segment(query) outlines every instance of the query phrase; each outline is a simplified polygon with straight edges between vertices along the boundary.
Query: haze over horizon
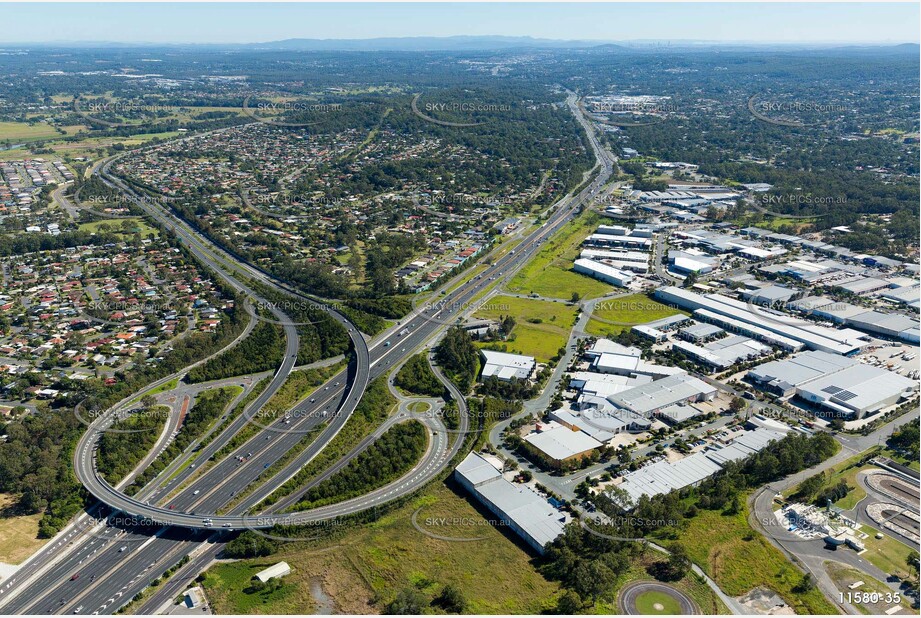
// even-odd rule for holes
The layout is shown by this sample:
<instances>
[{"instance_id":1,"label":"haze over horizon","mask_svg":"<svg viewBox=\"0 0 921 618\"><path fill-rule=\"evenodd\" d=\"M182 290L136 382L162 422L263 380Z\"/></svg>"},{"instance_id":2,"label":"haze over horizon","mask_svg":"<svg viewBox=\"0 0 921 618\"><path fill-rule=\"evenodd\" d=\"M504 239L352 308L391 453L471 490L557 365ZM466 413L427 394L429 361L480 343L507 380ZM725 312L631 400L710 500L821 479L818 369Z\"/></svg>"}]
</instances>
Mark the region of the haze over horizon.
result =
<instances>
[{"instance_id":1,"label":"haze over horizon","mask_svg":"<svg viewBox=\"0 0 921 618\"><path fill-rule=\"evenodd\" d=\"M626 43L645 41L741 44L862 45L912 43L920 41L917 26L921 14L917 3L822 3L802 4L768 3L729 4L717 3L524 3L468 4L446 3L222 3L218 18L214 13L215 3L128 4L124 3L67 4L53 3L7 3L2 6L7 27L0 45L88 43L155 44L254 44L296 39L349 40L433 37L528 37L557 41Z\"/></svg>"}]
</instances>

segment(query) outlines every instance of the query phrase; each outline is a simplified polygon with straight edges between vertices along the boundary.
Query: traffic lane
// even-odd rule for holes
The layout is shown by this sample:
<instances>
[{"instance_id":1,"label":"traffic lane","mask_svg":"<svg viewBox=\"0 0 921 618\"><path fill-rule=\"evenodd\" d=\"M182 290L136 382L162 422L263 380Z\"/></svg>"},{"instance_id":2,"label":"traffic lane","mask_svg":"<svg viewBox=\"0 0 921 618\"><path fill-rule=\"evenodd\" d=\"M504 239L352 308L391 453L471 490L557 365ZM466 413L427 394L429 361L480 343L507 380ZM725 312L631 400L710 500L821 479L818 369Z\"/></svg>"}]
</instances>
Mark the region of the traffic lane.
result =
<instances>
[{"instance_id":1,"label":"traffic lane","mask_svg":"<svg viewBox=\"0 0 921 618\"><path fill-rule=\"evenodd\" d=\"M443 467L443 462L450 459L454 456L447 451L447 433L439 421L433 419L428 425L431 433L432 427L436 428L428 450L425 457L405 476L393 483L361 498L362 503L375 503L385 499L392 500L396 494L404 494L414 490L419 485L427 481ZM114 611L115 607L103 602L102 598L115 588L106 588L105 592L99 591L95 593L96 597L83 595L80 600L88 608L98 601L102 605L106 605L103 611ZM162 560L158 567L167 568L178 561L187 550L184 546L174 554L170 560ZM140 592L144 584L136 582L133 588L127 585L124 589L124 599L130 599L136 594L135 587ZM151 554L155 548L151 547ZM363 506L361 510L369 507Z\"/></svg>"},{"instance_id":2,"label":"traffic lane","mask_svg":"<svg viewBox=\"0 0 921 618\"><path fill-rule=\"evenodd\" d=\"M175 564L181 556L204 537L200 534L189 534L182 530L177 533L167 530L163 535L148 539L148 544L132 551L121 552L119 547L113 548L105 562L97 566L95 572L83 574L77 581L65 581L62 586L58 586L56 593L68 599L57 613L69 613L90 614L97 608L92 606L94 595L100 600L97 605L101 605L109 598L116 600L123 600L122 604L128 602L134 595L129 593L130 586L139 584L148 585L150 581ZM128 583L123 583L126 577L131 577ZM111 577L117 573L121 579ZM90 577L89 582L83 577Z\"/></svg>"},{"instance_id":3,"label":"traffic lane","mask_svg":"<svg viewBox=\"0 0 921 618\"><path fill-rule=\"evenodd\" d=\"M509 260L511 266L529 257L533 251L533 248L522 252L518 257L513 259L511 253L507 254L498 260L496 264L495 270L500 270L498 269L504 266L505 259ZM553 233L563 224L569 219L568 215L561 217L559 223L552 226L546 233ZM526 240L530 244L534 240L543 236L543 229L539 229ZM429 329L423 328L417 332L417 338L421 338ZM480 285L474 285L470 290L469 294L473 294ZM386 356L389 352L384 352L381 357ZM385 361L385 366L390 364L390 361ZM466 286L462 286L462 290ZM434 329L434 325L430 328ZM395 347L391 350L395 351Z\"/></svg>"},{"instance_id":4,"label":"traffic lane","mask_svg":"<svg viewBox=\"0 0 921 618\"><path fill-rule=\"evenodd\" d=\"M512 253L507 254L497 261L494 268L501 274L501 268L508 266L513 267L529 258L533 252L533 248L526 250L514 258ZM571 218L566 210L560 211L561 216L559 222L547 229L543 228L539 229L529 237L526 242L530 243L546 234L554 233ZM416 330L412 337L408 337L407 341L419 340L417 344L440 325L430 324L428 328L422 327ZM397 347L392 347L383 351L379 357L375 360L375 364L390 354L400 357L406 350L401 347L401 352L397 353ZM460 299L470 298L480 286L467 284L459 289L462 291L469 287L469 291L461 293ZM378 374L386 369L392 361L386 360L383 367L372 373ZM187 523L185 520L179 523ZM234 524L228 521L227 523Z\"/></svg>"},{"instance_id":5,"label":"traffic lane","mask_svg":"<svg viewBox=\"0 0 921 618\"><path fill-rule=\"evenodd\" d=\"M382 496L375 495L371 497L370 496L370 500L365 499L365 502L373 502L382 498L393 499L388 496L394 493L399 491L399 488L395 489L388 489L387 491L379 492L385 494ZM414 483L406 483L409 489L412 489Z\"/></svg>"},{"instance_id":6,"label":"traffic lane","mask_svg":"<svg viewBox=\"0 0 921 618\"><path fill-rule=\"evenodd\" d=\"M127 563L123 564L128 557L145 543L150 542L152 537L148 535L130 533L126 536L120 537L102 547L88 546L83 553L74 556L32 585L34 595L24 594L16 599L21 607L16 611L12 606L5 608L3 612L18 613L46 613L43 604L56 603L58 613L62 607L59 603L59 599L64 598L67 605L102 574L121 564L130 571ZM162 542L166 543L177 540L173 536L162 535ZM42 588L43 583L55 579L56 585ZM126 551L121 551L121 547L126 547Z\"/></svg>"},{"instance_id":7,"label":"traffic lane","mask_svg":"<svg viewBox=\"0 0 921 618\"><path fill-rule=\"evenodd\" d=\"M90 568L92 559L99 555L97 551L102 545L91 544L97 539L93 538L69 554L61 561L55 564L37 580L27 584L19 591L14 599L4 605L3 614L17 614L24 613L27 608L32 607L35 603L69 580L75 573L79 573L84 567ZM126 537L114 537L118 541L130 541L136 543L144 542L149 536L128 536ZM48 603L47 599L41 603ZM44 613L42 610L35 613Z\"/></svg>"}]
</instances>

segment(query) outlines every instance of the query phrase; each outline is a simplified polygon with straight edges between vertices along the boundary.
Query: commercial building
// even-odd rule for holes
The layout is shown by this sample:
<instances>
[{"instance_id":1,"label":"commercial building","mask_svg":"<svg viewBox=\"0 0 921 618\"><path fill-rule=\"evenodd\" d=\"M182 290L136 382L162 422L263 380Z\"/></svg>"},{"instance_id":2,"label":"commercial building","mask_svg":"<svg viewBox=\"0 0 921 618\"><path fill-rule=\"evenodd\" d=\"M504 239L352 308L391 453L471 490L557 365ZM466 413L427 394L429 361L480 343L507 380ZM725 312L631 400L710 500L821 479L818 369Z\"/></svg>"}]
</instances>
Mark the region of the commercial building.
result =
<instances>
[{"instance_id":1,"label":"commercial building","mask_svg":"<svg viewBox=\"0 0 921 618\"><path fill-rule=\"evenodd\" d=\"M593 362L592 369L598 373L620 375L632 377L642 376L661 377L685 373L682 369L678 367L659 365L645 361L639 355L635 356L619 353L602 353Z\"/></svg>"},{"instance_id":2,"label":"commercial building","mask_svg":"<svg viewBox=\"0 0 921 618\"><path fill-rule=\"evenodd\" d=\"M544 547L562 533L567 518L550 505L544 498L528 487L514 484L505 479L496 467L477 453L470 453L456 468L454 474L455 479L524 540L531 547L540 554L544 553Z\"/></svg>"},{"instance_id":3,"label":"commercial building","mask_svg":"<svg viewBox=\"0 0 921 618\"><path fill-rule=\"evenodd\" d=\"M598 234L597 233L589 236L583 243L590 246L625 247L647 251L651 248L652 242L650 238L628 235L620 235Z\"/></svg>"},{"instance_id":4,"label":"commercial building","mask_svg":"<svg viewBox=\"0 0 921 618\"><path fill-rule=\"evenodd\" d=\"M627 287L632 281L635 276L631 273L592 259L580 258L575 260L574 265L574 270L579 273L587 275L599 280L621 287Z\"/></svg>"},{"instance_id":5,"label":"commercial building","mask_svg":"<svg viewBox=\"0 0 921 618\"><path fill-rule=\"evenodd\" d=\"M484 362L482 372L482 378L495 377L502 381L510 381L514 379L529 380L536 367L536 362L533 357L488 350L480 350Z\"/></svg>"},{"instance_id":6,"label":"commercial building","mask_svg":"<svg viewBox=\"0 0 921 618\"><path fill-rule=\"evenodd\" d=\"M918 388L917 382L884 369L863 364L855 360L819 351L812 351L798 354L788 359L770 362L750 370L746 378L760 388L785 397L797 396L830 415L860 418L879 411L913 395Z\"/></svg>"},{"instance_id":7,"label":"commercial building","mask_svg":"<svg viewBox=\"0 0 921 618\"><path fill-rule=\"evenodd\" d=\"M664 408L682 402L695 402L712 400L718 392L716 388L682 371L681 373L669 376L647 384L640 385L607 398L616 407L634 412L649 417Z\"/></svg>"},{"instance_id":8,"label":"commercial building","mask_svg":"<svg viewBox=\"0 0 921 618\"><path fill-rule=\"evenodd\" d=\"M539 453L545 459L557 466L563 463L582 459L591 455L592 452L601 447L602 443L579 429L560 424L530 434L524 438L525 443L535 452Z\"/></svg>"},{"instance_id":9,"label":"commercial building","mask_svg":"<svg viewBox=\"0 0 921 618\"><path fill-rule=\"evenodd\" d=\"M711 447L706 450L683 458L675 462L660 461L626 474L619 487L626 492L635 505L642 495L652 496L696 485L721 470L727 462L740 460L762 449L772 441L782 439L789 428L785 426L783 431L764 428L758 428L744 432L724 447Z\"/></svg>"},{"instance_id":10,"label":"commercial building","mask_svg":"<svg viewBox=\"0 0 921 618\"><path fill-rule=\"evenodd\" d=\"M810 349L845 355L859 352L867 343L865 334L849 329L840 330L824 327L780 313L772 313L767 310L757 310L743 302L720 294L709 294L701 295L675 286L668 286L655 291L655 296L661 301L694 311L695 316L705 321L713 321L712 316L720 316L755 327L762 331L767 331L778 334L789 340L797 341ZM701 309L708 313L698 313Z\"/></svg>"},{"instance_id":11,"label":"commercial building","mask_svg":"<svg viewBox=\"0 0 921 618\"><path fill-rule=\"evenodd\" d=\"M700 345L686 341L677 341L672 344L672 349L710 368L720 370L726 369L737 363L752 360L771 353L770 348L744 336L735 335Z\"/></svg>"}]
</instances>

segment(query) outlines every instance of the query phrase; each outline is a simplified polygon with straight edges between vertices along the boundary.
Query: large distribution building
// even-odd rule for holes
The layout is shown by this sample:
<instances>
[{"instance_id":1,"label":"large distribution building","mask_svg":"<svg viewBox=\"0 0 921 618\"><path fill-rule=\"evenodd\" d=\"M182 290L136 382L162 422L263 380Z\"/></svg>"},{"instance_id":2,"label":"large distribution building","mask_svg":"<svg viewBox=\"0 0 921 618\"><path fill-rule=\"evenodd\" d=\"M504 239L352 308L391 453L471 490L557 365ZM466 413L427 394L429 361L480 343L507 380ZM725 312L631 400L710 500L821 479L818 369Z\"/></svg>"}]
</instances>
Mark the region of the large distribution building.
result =
<instances>
[{"instance_id":1,"label":"large distribution building","mask_svg":"<svg viewBox=\"0 0 921 618\"><path fill-rule=\"evenodd\" d=\"M674 462L660 461L626 474L623 481L619 486L630 498L634 503L643 495L652 496L696 485L722 469L727 462L741 460L765 448L770 442L781 440L791 430L787 425L754 416L751 422L755 426L723 447L712 447Z\"/></svg>"},{"instance_id":2,"label":"large distribution building","mask_svg":"<svg viewBox=\"0 0 921 618\"><path fill-rule=\"evenodd\" d=\"M882 368L864 364L853 359L818 351L811 351L798 354L788 359L766 363L749 371L746 378L761 388L785 397L797 396L831 415L859 418L879 411L913 395L918 388L917 382Z\"/></svg>"},{"instance_id":3,"label":"large distribution building","mask_svg":"<svg viewBox=\"0 0 921 618\"><path fill-rule=\"evenodd\" d=\"M470 453L455 469L454 475L459 484L471 493L491 511L520 536L538 553L543 554L545 545L553 540L562 533L567 518L550 505L547 501L529 487L514 484L504 478L497 468L477 453Z\"/></svg>"},{"instance_id":4,"label":"large distribution building","mask_svg":"<svg viewBox=\"0 0 921 618\"><path fill-rule=\"evenodd\" d=\"M747 326L755 328L743 334L764 340L763 335L765 331L779 335L783 341L797 342L810 349L844 355L857 353L868 344L866 335L852 329L836 329L825 327L780 313L773 314L764 309L756 309L741 301L719 294L698 294L682 288L668 286L656 290L655 296L664 302L693 311L695 316L703 321L711 321L731 330L744 331Z\"/></svg>"}]
</instances>

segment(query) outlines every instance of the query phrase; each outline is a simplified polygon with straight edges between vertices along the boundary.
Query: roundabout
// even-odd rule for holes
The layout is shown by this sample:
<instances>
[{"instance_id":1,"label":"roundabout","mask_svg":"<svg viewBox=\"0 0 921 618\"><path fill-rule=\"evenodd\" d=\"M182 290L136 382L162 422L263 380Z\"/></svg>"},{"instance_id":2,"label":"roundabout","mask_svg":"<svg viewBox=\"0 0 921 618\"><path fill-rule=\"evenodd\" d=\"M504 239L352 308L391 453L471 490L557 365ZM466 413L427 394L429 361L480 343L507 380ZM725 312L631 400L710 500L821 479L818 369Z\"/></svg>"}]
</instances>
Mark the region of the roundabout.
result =
<instances>
[{"instance_id":1,"label":"roundabout","mask_svg":"<svg viewBox=\"0 0 921 618\"><path fill-rule=\"evenodd\" d=\"M651 580L642 580L629 583L621 590L618 596L618 606L622 613L630 615L684 615L699 614L700 610L694 602L685 593L670 585Z\"/></svg>"}]
</instances>

